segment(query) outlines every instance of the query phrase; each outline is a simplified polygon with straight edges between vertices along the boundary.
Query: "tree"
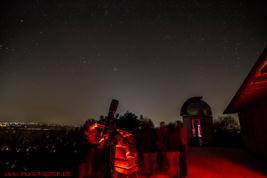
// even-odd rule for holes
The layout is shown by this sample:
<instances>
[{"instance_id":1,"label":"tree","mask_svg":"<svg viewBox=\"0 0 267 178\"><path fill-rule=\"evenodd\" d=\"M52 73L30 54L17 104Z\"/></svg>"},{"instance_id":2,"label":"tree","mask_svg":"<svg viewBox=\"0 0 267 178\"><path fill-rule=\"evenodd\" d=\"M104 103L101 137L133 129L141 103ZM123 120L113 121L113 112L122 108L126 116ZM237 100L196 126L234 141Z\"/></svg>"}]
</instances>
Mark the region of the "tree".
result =
<instances>
[{"instance_id":1,"label":"tree","mask_svg":"<svg viewBox=\"0 0 267 178\"><path fill-rule=\"evenodd\" d=\"M231 116L221 116L223 117L219 117L216 121L215 119L214 126L215 131L219 132L223 132L236 131L240 130L240 126L239 123L236 118L235 118Z\"/></svg>"},{"instance_id":2,"label":"tree","mask_svg":"<svg viewBox=\"0 0 267 178\"><path fill-rule=\"evenodd\" d=\"M141 125L141 122L135 114L128 111L122 116L118 118L117 124L118 128L119 128L132 133L135 134Z\"/></svg>"}]
</instances>

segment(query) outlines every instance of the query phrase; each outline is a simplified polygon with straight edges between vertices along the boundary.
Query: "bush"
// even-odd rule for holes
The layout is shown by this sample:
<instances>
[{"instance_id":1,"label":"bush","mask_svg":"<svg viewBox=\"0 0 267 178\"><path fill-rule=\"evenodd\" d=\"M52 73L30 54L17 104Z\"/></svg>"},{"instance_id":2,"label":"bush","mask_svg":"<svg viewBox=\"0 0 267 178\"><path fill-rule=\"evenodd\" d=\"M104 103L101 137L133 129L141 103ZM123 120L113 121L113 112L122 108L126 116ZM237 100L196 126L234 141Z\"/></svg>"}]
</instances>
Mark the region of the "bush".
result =
<instances>
[{"instance_id":1,"label":"bush","mask_svg":"<svg viewBox=\"0 0 267 178\"><path fill-rule=\"evenodd\" d=\"M220 117L216 120L214 122L214 128L216 132L238 132L240 131L240 127L239 123L236 118L235 118L231 116L223 116L225 117Z\"/></svg>"}]
</instances>

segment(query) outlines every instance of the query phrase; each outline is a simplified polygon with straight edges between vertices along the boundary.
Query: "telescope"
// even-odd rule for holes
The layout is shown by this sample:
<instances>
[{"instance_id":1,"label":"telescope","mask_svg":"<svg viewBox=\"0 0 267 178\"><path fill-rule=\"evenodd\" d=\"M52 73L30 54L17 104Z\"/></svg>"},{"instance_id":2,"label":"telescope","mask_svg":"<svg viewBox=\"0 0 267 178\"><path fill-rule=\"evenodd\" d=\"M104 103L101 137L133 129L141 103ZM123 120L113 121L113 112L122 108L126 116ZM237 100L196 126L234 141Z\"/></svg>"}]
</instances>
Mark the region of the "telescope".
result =
<instances>
[{"instance_id":1,"label":"telescope","mask_svg":"<svg viewBox=\"0 0 267 178\"><path fill-rule=\"evenodd\" d=\"M101 138L106 131L108 126L109 128L113 123L113 125L116 124L115 112L116 112L118 107L119 101L115 99L112 99L109 109L108 116L105 120L103 129L100 136Z\"/></svg>"},{"instance_id":2,"label":"telescope","mask_svg":"<svg viewBox=\"0 0 267 178\"><path fill-rule=\"evenodd\" d=\"M91 144L98 145L98 149L103 151L108 153L107 163L105 167L105 171L106 177L117 177L113 176L118 174L129 175L135 173L137 178L138 167L137 160L137 152L135 146L135 142L132 134L116 127L116 122L115 113L118 107L119 101L114 98L111 102L107 118L105 120L104 125L96 123L92 126L85 132L87 132L86 136Z\"/></svg>"},{"instance_id":3,"label":"telescope","mask_svg":"<svg viewBox=\"0 0 267 178\"><path fill-rule=\"evenodd\" d=\"M108 118L112 119L116 118L113 116L115 116L115 112L116 112L118 107L119 101L115 99L112 99L109 109Z\"/></svg>"}]
</instances>

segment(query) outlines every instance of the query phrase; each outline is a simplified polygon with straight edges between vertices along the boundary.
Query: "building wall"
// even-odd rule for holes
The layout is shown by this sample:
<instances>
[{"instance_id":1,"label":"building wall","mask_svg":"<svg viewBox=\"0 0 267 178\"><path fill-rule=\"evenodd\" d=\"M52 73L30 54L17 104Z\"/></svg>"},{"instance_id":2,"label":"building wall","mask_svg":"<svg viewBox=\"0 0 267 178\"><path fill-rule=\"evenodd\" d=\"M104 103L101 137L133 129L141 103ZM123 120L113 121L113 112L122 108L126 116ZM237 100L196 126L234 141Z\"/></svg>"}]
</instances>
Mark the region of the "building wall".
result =
<instances>
[{"instance_id":1,"label":"building wall","mask_svg":"<svg viewBox=\"0 0 267 178\"><path fill-rule=\"evenodd\" d=\"M202 131L203 141L204 145L211 145L213 141L213 122L211 117L209 118L202 118Z\"/></svg>"},{"instance_id":2,"label":"building wall","mask_svg":"<svg viewBox=\"0 0 267 178\"><path fill-rule=\"evenodd\" d=\"M267 102L266 98L265 98L260 101L255 102L254 104L248 107L241 112L237 113L239 114L239 118L241 129L241 131L245 146L251 151L259 156L261 156L267 159Z\"/></svg>"}]
</instances>

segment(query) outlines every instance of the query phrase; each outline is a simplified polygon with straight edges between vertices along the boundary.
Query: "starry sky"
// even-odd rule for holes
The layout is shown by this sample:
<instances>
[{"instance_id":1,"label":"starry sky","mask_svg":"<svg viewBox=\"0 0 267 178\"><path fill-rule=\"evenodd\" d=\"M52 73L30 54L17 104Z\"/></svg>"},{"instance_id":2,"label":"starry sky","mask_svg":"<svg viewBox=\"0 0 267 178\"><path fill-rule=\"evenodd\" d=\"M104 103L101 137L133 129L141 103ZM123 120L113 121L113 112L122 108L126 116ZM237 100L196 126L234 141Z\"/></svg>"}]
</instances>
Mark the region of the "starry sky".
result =
<instances>
[{"instance_id":1,"label":"starry sky","mask_svg":"<svg viewBox=\"0 0 267 178\"><path fill-rule=\"evenodd\" d=\"M195 96L201 96L211 106L214 118L218 117L224 110L267 44L267 25L266 2L257 0L251 2L247 0L228 1L224 0L188 0L184 1L170 0L65 0L42 0L8 1L2 0L0 6L0 121L28 121L67 124L81 124L88 118L97 118L102 114L107 114L110 101L114 98L120 101L118 112L122 114L128 110L136 114L151 118L156 124L163 120L167 122L179 119L180 109L183 103L189 98Z\"/></svg>"}]
</instances>

